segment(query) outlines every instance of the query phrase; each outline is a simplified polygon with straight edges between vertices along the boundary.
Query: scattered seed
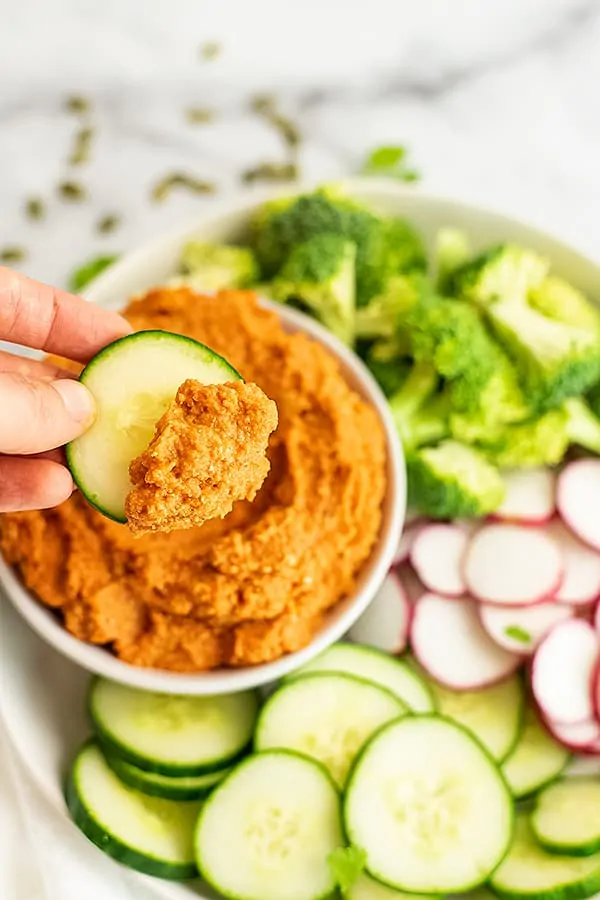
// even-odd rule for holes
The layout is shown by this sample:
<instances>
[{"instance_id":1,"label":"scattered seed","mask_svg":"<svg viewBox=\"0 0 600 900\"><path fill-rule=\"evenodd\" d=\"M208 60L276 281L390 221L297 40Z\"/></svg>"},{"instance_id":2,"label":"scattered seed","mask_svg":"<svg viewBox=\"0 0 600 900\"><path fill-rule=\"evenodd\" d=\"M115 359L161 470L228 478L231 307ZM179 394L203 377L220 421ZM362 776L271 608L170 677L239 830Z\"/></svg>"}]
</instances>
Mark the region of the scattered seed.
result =
<instances>
[{"instance_id":1,"label":"scattered seed","mask_svg":"<svg viewBox=\"0 0 600 900\"><path fill-rule=\"evenodd\" d=\"M298 126L290 119L279 112L277 106L277 100L274 95L264 94L259 94L251 98L250 105L252 110L258 115L264 118L281 136L288 147L295 148L299 146L302 140L302 135Z\"/></svg>"},{"instance_id":2,"label":"scattered seed","mask_svg":"<svg viewBox=\"0 0 600 900\"><path fill-rule=\"evenodd\" d=\"M100 219L97 224L97 231L102 234L108 234L113 232L118 228L121 223L121 219L118 215L112 214L108 214Z\"/></svg>"},{"instance_id":3,"label":"scattered seed","mask_svg":"<svg viewBox=\"0 0 600 900\"><path fill-rule=\"evenodd\" d=\"M80 129L75 136L73 149L69 159L69 165L80 165L89 162L91 155L91 150L94 133L93 129L89 126Z\"/></svg>"},{"instance_id":4,"label":"scattered seed","mask_svg":"<svg viewBox=\"0 0 600 900\"><path fill-rule=\"evenodd\" d=\"M44 201L40 198L36 197L31 197L26 201L25 210L27 217L32 220L41 220L45 218L46 214L46 209Z\"/></svg>"},{"instance_id":5,"label":"scattered seed","mask_svg":"<svg viewBox=\"0 0 600 900\"><path fill-rule=\"evenodd\" d=\"M200 50L201 57L206 61L211 61L217 58L221 54L222 46L218 43L214 41L210 41L202 44Z\"/></svg>"},{"instance_id":6,"label":"scattered seed","mask_svg":"<svg viewBox=\"0 0 600 900\"><path fill-rule=\"evenodd\" d=\"M85 200L87 196L87 191L81 184L71 181L66 181L59 184L57 189L60 197L69 202L81 202Z\"/></svg>"},{"instance_id":7,"label":"scattered seed","mask_svg":"<svg viewBox=\"0 0 600 900\"><path fill-rule=\"evenodd\" d=\"M91 111L91 104L89 100L82 96L78 95L71 95L66 98L64 105L67 112L76 115L85 115Z\"/></svg>"},{"instance_id":8,"label":"scattered seed","mask_svg":"<svg viewBox=\"0 0 600 900\"><path fill-rule=\"evenodd\" d=\"M261 181L273 183L284 183L298 180L299 174L298 166L294 163L264 162L243 172L241 178L244 183L249 184Z\"/></svg>"},{"instance_id":9,"label":"scattered seed","mask_svg":"<svg viewBox=\"0 0 600 900\"><path fill-rule=\"evenodd\" d=\"M0 262L8 264L12 264L21 262L25 260L27 256L27 252L24 247L14 246L8 246L0 249Z\"/></svg>"},{"instance_id":10,"label":"scattered seed","mask_svg":"<svg viewBox=\"0 0 600 900\"><path fill-rule=\"evenodd\" d=\"M155 184L151 193L152 200L156 202L160 202L166 199L174 188L181 187L197 194L214 194L218 188L214 182L200 179L181 173L176 172L168 175Z\"/></svg>"},{"instance_id":11,"label":"scattered seed","mask_svg":"<svg viewBox=\"0 0 600 900\"><path fill-rule=\"evenodd\" d=\"M214 120L215 116L214 110L207 108L193 107L186 110L186 118L190 124L206 124L211 122Z\"/></svg>"}]
</instances>

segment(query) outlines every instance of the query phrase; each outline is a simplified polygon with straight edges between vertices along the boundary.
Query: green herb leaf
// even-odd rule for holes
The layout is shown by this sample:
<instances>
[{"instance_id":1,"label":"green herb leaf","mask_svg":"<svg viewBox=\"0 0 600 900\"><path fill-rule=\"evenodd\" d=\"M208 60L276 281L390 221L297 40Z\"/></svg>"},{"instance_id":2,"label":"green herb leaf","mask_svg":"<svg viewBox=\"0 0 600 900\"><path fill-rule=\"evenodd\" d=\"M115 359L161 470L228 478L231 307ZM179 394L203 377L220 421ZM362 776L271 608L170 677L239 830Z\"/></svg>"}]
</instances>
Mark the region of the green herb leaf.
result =
<instances>
[{"instance_id":1,"label":"green herb leaf","mask_svg":"<svg viewBox=\"0 0 600 900\"><path fill-rule=\"evenodd\" d=\"M207 124L213 121L215 117L215 113L213 109L198 107L193 107L186 110L186 118L190 124Z\"/></svg>"},{"instance_id":2,"label":"green herb leaf","mask_svg":"<svg viewBox=\"0 0 600 900\"><path fill-rule=\"evenodd\" d=\"M109 214L100 219L97 224L97 231L102 234L106 234L111 233L118 228L121 222L121 218L118 216L113 214Z\"/></svg>"},{"instance_id":3,"label":"green herb leaf","mask_svg":"<svg viewBox=\"0 0 600 900\"><path fill-rule=\"evenodd\" d=\"M531 642L532 638L530 634L519 626L512 625L506 627L504 631L506 636L522 643L527 644Z\"/></svg>"},{"instance_id":4,"label":"green herb leaf","mask_svg":"<svg viewBox=\"0 0 600 900\"><path fill-rule=\"evenodd\" d=\"M200 48L200 54L205 61L211 61L215 59L220 55L222 48L218 42L210 41L202 44Z\"/></svg>"},{"instance_id":5,"label":"green herb leaf","mask_svg":"<svg viewBox=\"0 0 600 900\"><path fill-rule=\"evenodd\" d=\"M24 247L16 246L7 246L0 249L0 263L13 264L24 261L27 257L27 252Z\"/></svg>"},{"instance_id":6,"label":"green herb leaf","mask_svg":"<svg viewBox=\"0 0 600 900\"><path fill-rule=\"evenodd\" d=\"M407 148L401 145L394 146L390 145L374 149L368 156L361 169L361 174L392 177L407 182L415 182L421 177L414 168L407 166Z\"/></svg>"},{"instance_id":7,"label":"green herb leaf","mask_svg":"<svg viewBox=\"0 0 600 900\"><path fill-rule=\"evenodd\" d=\"M344 895L353 885L364 870L366 861L366 854L364 850L353 846L338 848L330 853L327 860L337 885Z\"/></svg>"},{"instance_id":8,"label":"green herb leaf","mask_svg":"<svg viewBox=\"0 0 600 900\"><path fill-rule=\"evenodd\" d=\"M68 285L69 290L75 293L78 293L100 274L117 261L120 255L113 255L101 256L90 260L72 272L69 278Z\"/></svg>"},{"instance_id":9,"label":"green herb leaf","mask_svg":"<svg viewBox=\"0 0 600 900\"><path fill-rule=\"evenodd\" d=\"M76 115L85 115L91 111L91 102L86 98L79 95L70 95L65 100L65 110L69 113Z\"/></svg>"},{"instance_id":10,"label":"green herb leaf","mask_svg":"<svg viewBox=\"0 0 600 900\"><path fill-rule=\"evenodd\" d=\"M286 183L298 180L299 176L298 166L294 163L263 162L254 167L247 170L242 173L242 181L247 184L250 184L261 181L272 183Z\"/></svg>"},{"instance_id":11,"label":"green herb leaf","mask_svg":"<svg viewBox=\"0 0 600 900\"><path fill-rule=\"evenodd\" d=\"M151 196L153 201L160 202L166 199L175 187L181 187L197 194L212 194L216 192L217 188L215 183L211 181L202 180L186 174L176 172L168 175L155 184L152 190Z\"/></svg>"},{"instance_id":12,"label":"green herb leaf","mask_svg":"<svg viewBox=\"0 0 600 900\"><path fill-rule=\"evenodd\" d=\"M86 189L79 183L71 181L66 181L59 184L57 189L60 197L69 202L81 202L85 200L87 196Z\"/></svg>"},{"instance_id":13,"label":"green herb leaf","mask_svg":"<svg viewBox=\"0 0 600 900\"><path fill-rule=\"evenodd\" d=\"M92 127L84 127L79 130L75 136L73 149L69 158L69 165L80 165L89 162L91 155L91 150L94 133Z\"/></svg>"},{"instance_id":14,"label":"green herb leaf","mask_svg":"<svg viewBox=\"0 0 600 900\"><path fill-rule=\"evenodd\" d=\"M46 213L46 209L44 201L41 198L33 197L27 200L25 206L25 211L28 218L34 220L41 220L45 218Z\"/></svg>"}]
</instances>

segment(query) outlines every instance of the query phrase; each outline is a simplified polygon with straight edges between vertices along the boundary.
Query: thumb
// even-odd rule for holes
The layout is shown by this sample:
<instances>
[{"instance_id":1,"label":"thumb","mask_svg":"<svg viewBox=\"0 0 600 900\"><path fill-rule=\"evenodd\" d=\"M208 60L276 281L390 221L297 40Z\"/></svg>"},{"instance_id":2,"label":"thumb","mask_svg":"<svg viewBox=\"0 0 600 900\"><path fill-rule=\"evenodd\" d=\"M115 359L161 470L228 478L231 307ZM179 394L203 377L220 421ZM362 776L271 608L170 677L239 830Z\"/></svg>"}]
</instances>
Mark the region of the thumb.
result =
<instances>
[{"instance_id":1,"label":"thumb","mask_svg":"<svg viewBox=\"0 0 600 900\"><path fill-rule=\"evenodd\" d=\"M91 393L79 382L69 378L47 381L33 379L14 373L0 373L0 454L24 454L39 453L59 447L78 436L93 422L95 415L95 404Z\"/></svg>"}]
</instances>

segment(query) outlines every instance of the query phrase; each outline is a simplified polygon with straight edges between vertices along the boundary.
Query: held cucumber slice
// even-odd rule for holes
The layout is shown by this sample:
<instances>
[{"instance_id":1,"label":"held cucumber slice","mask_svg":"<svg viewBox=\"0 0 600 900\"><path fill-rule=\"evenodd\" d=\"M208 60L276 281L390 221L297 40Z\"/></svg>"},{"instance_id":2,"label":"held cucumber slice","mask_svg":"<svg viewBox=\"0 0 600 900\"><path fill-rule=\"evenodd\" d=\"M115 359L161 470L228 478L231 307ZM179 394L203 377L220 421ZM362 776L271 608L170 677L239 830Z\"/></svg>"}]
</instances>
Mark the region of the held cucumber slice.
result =
<instances>
[{"instance_id":1,"label":"held cucumber slice","mask_svg":"<svg viewBox=\"0 0 600 900\"><path fill-rule=\"evenodd\" d=\"M241 376L225 359L199 342L177 334L156 330L138 332L116 341L105 348L91 360L81 373L80 380L91 392L96 400L97 417L93 425L80 437L71 442L66 449L67 461L75 483L88 502L106 516L120 522L126 522L124 507L125 499L130 490L129 465L149 444L153 436L155 425L174 398L180 385L187 379L194 379L204 384L215 384L240 380Z\"/></svg>"},{"instance_id":2,"label":"held cucumber slice","mask_svg":"<svg viewBox=\"0 0 600 900\"><path fill-rule=\"evenodd\" d=\"M392 692L402 700L408 708L416 712L431 712L434 708L434 700L428 682L417 674L404 662L378 649L358 644L340 642L331 646L309 663L294 672L288 680L311 673L335 672L346 673L372 682Z\"/></svg>"},{"instance_id":3,"label":"held cucumber slice","mask_svg":"<svg viewBox=\"0 0 600 900\"><path fill-rule=\"evenodd\" d=\"M505 783L489 755L467 730L452 721L435 715L407 717L384 726L370 741L359 756L351 773L344 800L344 823L349 842L365 850L367 871L372 876L395 889L415 893L453 893L467 891L483 883L502 859L511 841L513 826L513 802Z\"/></svg>"},{"instance_id":4,"label":"held cucumber slice","mask_svg":"<svg viewBox=\"0 0 600 900\"><path fill-rule=\"evenodd\" d=\"M515 837L506 856L490 878L490 886L496 895L504 900L584 900L600 890L600 853L585 857L570 857L549 854L536 840L527 815L521 813L517 818Z\"/></svg>"},{"instance_id":5,"label":"held cucumber slice","mask_svg":"<svg viewBox=\"0 0 600 900\"><path fill-rule=\"evenodd\" d=\"M302 753L315 759L324 765L338 785L344 785L351 764L365 742L381 725L406 713L406 707L401 700L390 692L370 682L343 673L332 672L307 675L285 684L271 695L263 707L258 719L255 735L255 750L260 751L276 748L285 748Z\"/></svg>"},{"instance_id":6,"label":"held cucumber slice","mask_svg":"<svg viewBox=\"0 0 600 900\"><path fill-rule=\"evenodd\" d=\"M201 804L196 802L179 803L174 801L149 797L123 784L109 767L99 748L93 741L81 749L74 763L66 790L67 805L75 823L88 839L110 856L123 864L146 874L168 879L182 880L197 876L193 842L194 830Z\"/></svg>"},{"instance_id":7,"label":"held cucumber slice","mask_svg":"<svg viewBox=\"0 0 600 900\"><path fill-rule=\"evenodd\" d=\"M279 750L256 754L241 763L209 797L200 815L195 834L196 855L199 869L206 881L224 896L236 900L320 900L333 893L335 885L328 857L342 842L339 796L332 781L324 768L312 760L290 751Z\"/></svg>"},{"instance_id":8,"label":"held cucumber slice","mask_svg":"<svg viewBox=\"0 0 600 900\"><path fill-rule=\"evenodd\" d=\"M89 711L101 744L111 753L146 771L172 776L191 776L221 769L240 757L251 741L258 708L258 698L254 691L211 697L178 696L137 690L100 678L93 681L89 697Z\"/></svg>"},{"instance_id":9,"label":"held cucumber slice","mask_svg":"<svg viewBox=\"0 0 600 900\"><path fill-rule=\"evenodd\" d=\"M536 838L548 852L573 856L589 856L600 852L600 779L596 777L572 776L560 779L547 787L538 795L535 808L531 816L531 827Z\"/></svg>"},{"instance_id":10,"label":"held cucumber slice","mask_svg":"<svg viewBox=\"0 0 600 900\"><path fill-rule=\"evenodd\" d=\"M515 799L522 799L530 796L560 775L567 765L571 757L570 753L551 736L543 725L537 713L533 707L527 705L524 717L524 727L516 746L502 764L502 772Z\"/></svg>"},{"instance_id":11,"label":"held cucumber slice","mask_svg":"<svg viewBox=\"0 0 600 900\"><path fill-rule=\"evenodd\" d=\"M231 771L231 767L196 776L187 776L174 777L148 772L113 755L109 755L106 762L123 783L149 796L159 797L174 800L191 800L205 798L226 776Z\"/></svg>"}]
</instances>

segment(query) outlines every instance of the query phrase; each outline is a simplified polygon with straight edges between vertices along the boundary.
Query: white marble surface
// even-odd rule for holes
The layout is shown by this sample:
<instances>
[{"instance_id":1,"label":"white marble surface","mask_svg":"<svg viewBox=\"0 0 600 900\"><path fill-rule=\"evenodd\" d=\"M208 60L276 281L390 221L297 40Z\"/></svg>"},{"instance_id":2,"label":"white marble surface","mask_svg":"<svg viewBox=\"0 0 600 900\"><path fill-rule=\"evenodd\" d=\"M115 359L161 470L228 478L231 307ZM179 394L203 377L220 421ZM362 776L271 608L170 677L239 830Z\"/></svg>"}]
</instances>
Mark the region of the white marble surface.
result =
<instances>
[{"instance_id":1,"label":"white marble surface","mask_svg":"<svg viewBox=\"0 0 600 900\"><path fill-rule=\"evenodd\" d=\"M148 201L150 186L163 174L176 168L217 180L223 193L239 189L239 171L261 160L281 156L279 137L247 110L248 95L257 90L276 91L285 110L301 123L305 138L300 158L307 179L329 178L354 171L365 151L382 142L406 142L427 189L481 202L541 223L592 255L600 258L600 0L249 0L0 0L0 246L14 243L26 246L30 256L22 268L37 277L63 284L71 267L97 252L122 251L209 206L210 200L176 193L160 207ZM92 163L71 172L66 162L77 123L63 111L62 100L67 92L81 92L93 98L98 136ZM55 198L55 184L70 175L85 183L90 193L89 203L68 205ZM213 106L219 115L214 125L191 127L184 118L183 110L191 104ZM30 223L22 212L24 198L35 193L49 200L47 221ZM108 237L95 235L94 224L102 213L115 211L124 216L123 228ZM202 62L198 47L209 39L223 42L222 56L213 62Z\"/></svg>"}]
</instances>

